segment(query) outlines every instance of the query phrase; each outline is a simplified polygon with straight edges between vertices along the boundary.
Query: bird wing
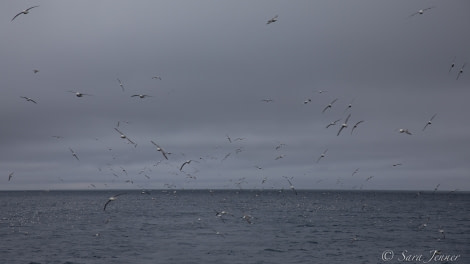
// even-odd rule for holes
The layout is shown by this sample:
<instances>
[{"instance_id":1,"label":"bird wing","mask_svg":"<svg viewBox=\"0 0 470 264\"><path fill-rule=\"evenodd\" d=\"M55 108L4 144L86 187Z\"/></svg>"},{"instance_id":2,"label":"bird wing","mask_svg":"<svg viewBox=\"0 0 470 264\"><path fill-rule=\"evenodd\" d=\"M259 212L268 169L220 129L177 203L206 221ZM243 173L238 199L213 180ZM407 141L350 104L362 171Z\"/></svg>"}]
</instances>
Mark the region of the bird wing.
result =
<instances>
[{"instance_id":1,"label":"bird wing","mask_svg":"<svg viewBox=\"0 0 470 264\"><path fill-rule=\"evenodd\" d=\"M189 164L189 162L185 162L181 165L180 170L181 172L183 168L186 164Z\"/></svg>"},{"instance_id":2,"label":"bird wing","mask_svg":"<svg viewBox=\"0 0 470 264\"><path fill-rule=\"evenodd\" d=\"M121 131L116 128L114 128L119 134L124 135Z\"/></svg>"},{"instance_id":3,"label":"bird wing","mask_svg":"<svg viewBox=\"0 0 470 264\"><path fill-rule=\"evenodd\" d=\"M338 137L341 132L345 127L346 126L341 126L341 127L338 132L337 135Z\"/></svg>"},{"instance_id":4,"label":"bird wing","mask_svg":"<svg viewBox=\"0 0 470 264\"><path fill-rule=\"evenodd\" d=\"M33 6L29 8L24 11L29 11L29 10L40 6Z\"/></svg>"},{"instance_id":5,"label":"bird wing","mask_svg":"<svg viewBox=\"0 0 470 264\"><path fill-rule=\"evenodd\" d=\"M345 123L346 125L348 121L351 115L352 114L349 114L345 121Z\"/></svg>"},{"instance_id":6,"label":"bird wing","mask_svg":"<svg viewBox=\"0 0 470 264\"><path fill-rule=\"evenodd\" d=\"M104 212L107 206L112 200L108 200L105 204L103 210Z\"/></svg>"},{"instance_id":7,"label":"bird wing","mask_svg":"<svg viewBox=\"0 0 470 264\"><path fill-rule=\"evenodd\" d=\"M14 16L11 21L12 21L17 17L22 14L23 14L23 11L19 13Z\"/></svg>"},{"instance_id":8,"label":"bird wing","mask_svg":"<svg viewBox=\"0 0 470 264\"><path fill-rule=\"evenodd\" d=\"M161 152L164 157L164 158L168 160L168 158L165 151L164 150L160 148L161 150Z\"/></svg>"},{"instance_id":9,"label":"bird wing","mask_svg":"<svg viewBox=\"0 0 470 264\"><path fill-rule=\"evenodd\" d=\"M130 139L127 137L125 138L132 144L136 145L135 142L134 142Z\"/></svg>"}]
</instances>

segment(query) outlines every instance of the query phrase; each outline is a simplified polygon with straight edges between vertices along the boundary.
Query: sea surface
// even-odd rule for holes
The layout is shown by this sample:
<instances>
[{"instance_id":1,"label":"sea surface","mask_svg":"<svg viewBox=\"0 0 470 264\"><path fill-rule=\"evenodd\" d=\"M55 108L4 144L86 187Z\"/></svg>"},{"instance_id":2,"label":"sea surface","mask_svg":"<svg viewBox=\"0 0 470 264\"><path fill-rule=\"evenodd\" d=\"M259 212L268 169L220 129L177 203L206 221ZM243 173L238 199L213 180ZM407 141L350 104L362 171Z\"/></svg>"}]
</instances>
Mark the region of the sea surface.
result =
<instances>
[{"instance_id":1,"label":"sea surface","mask_svg":"<svg viewBox=\"0 0 470 264\"><path fill-rule=\"evenodd\" d=\"M278 191L242 190L155 190L144 192L134 190L113 191L0 191L0 263L12 264L19 263L242 263L455 263L470 264L470 192L332 191L298 191L297 195L291 190ZM119 193L124 193L111 202L103 209L108 198Z\"/></svg>"}]
</instances>

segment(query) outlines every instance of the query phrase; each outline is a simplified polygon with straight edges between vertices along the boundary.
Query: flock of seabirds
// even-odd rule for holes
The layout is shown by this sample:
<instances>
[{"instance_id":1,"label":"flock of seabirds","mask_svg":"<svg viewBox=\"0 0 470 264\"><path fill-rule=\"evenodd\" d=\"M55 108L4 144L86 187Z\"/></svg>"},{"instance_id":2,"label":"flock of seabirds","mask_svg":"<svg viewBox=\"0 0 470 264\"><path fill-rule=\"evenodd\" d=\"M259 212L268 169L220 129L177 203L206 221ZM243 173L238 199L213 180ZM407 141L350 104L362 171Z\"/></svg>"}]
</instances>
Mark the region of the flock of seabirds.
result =
<instances>
[{"instance_id":1,"label":"flock of seabirds","mask_svg":"<svg viewBox=\"0 0 470 264\"><path fill-rule=\"evenodd\" d=\"M326 125L326 129L340 124L336 134L338 136L347 129L351 127L350 132L351 136L354 132L365 120L360 120L354 123L348 123L352 114L348 114L343 123L339 123L342 119L335 120ZM119 129L120 121L118 121L114 130L118 133L119 137L136 147L138 146L135 142ZM154 145L157 151L161 153L163 159L168 160L171 153L167 151L153 140L149 142ZM23 15L28 15L30 11L40 6L32 6L16 14L11 20L11 22ZM184 167L194 162L199 162L201 161L189 159L182 162L179 167L179 171L184 172ZM107 206L121 195L126 194L125 192L110 197L104 204L103 210L106 210ZM297 196L297 192L292 182L293 177L283 176L289 185L289 187ZM323 108L322 113L326 112L333 107L339 98L335 98ZM436 7L432 6L417 11L411 14L410 17L422 14ZM458 80L464 72L465 62L457 69L456 80ZM430 117L428 121L423 124L423 131L427 129L432 123L437 113ZM86 96L91 96L91 94L83 93L76 91L67 91L79 98ZM401 128L397 131L403 134L412 135L413 133L408 128ZM319 156L315 163L320 163L322 158L326 157L328 149L325 149ZM130 96L142 99L153 96L146 94L134 94ZM278 15L276 15L266 22L267 26L278 21ZM26 101L36 104L38 103L35 99L25 96L19 96ZM246 139L244 138L237 138L233 139L227 134L226 138L229 143ZM79 155L69 146L69 150L73 158L80 160ZM123 82L117 77L117 84L124 93L125 89ZM457 66L454 58L449 67L450 74ZM246 181L244 177L234 183L239 186ZM262 102L269 103L273 102L272 98L261 99ZM15 172L11 172L8 176L8 181L12 180ZM219 217L228 213L226 211L216 212ZM281 143L274 148L278 150L286 145ZM161 76L153 76L152 79L158 80L162 80ZM250 222L250 216L247 215L243 217L247 222ZM310 98L302 102L306 105L312 101ZM352 108L352 101L346 108L344 112ZM352 176L359 172L359 167L352 172ZM222 160L228 159L232 152L229 152ZM122 167L120 167L123 173L127 175L127 171ZM33 69L34 74L40 73L38 69ZM283 155L280 155L275 158L277 160L283 158ZM326 90L317 90L320 94L326 92ZM239 153L243 149L239 148L234 152ZM394 167L403 165L400 163L395 163ZM435 187L434 191L438 190L440 183ZM142 191L142 194L149 194L149 191ZM263 177L262 183L266 182L267 178ZM63 138L60 136L52 136L58 139ZM366 181L370 180L374 176L369 176ZM193 177L191 174L187 173L187 177ZM263 167L257 166L255 167L261 170ZM118 177L117 173L113 172L114 176ZM128 183L133 183L132 180L127 180ZM169 183L166 187L172 187ZM145 174L148 179L151 177ZM144 172L143 169L139 174ZM95 187L92 183L90 186Z\"/></svg>"}]
</instances>

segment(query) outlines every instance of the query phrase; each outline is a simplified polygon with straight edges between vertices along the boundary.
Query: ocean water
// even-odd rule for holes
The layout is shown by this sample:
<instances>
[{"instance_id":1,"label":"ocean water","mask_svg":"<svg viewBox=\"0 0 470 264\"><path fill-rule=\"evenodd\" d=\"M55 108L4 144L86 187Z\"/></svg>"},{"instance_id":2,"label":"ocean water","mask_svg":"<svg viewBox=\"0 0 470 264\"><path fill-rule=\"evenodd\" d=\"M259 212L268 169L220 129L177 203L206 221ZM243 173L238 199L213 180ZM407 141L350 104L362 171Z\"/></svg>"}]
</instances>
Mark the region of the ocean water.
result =
<instances>
[{"instance_id":1,"label":"ocean water","mask_svg":"<svg viewBox=\"0 0 470 264\"><path fill-rule=\"evenodd\" d=\"M0 263L223 263L459 263L463 264L470 263L470 192L434 192L338 191L298 191L298 195L291 191L229 190L155 190L142 194L139 190L119 191L0 191ZM126 193L109 203L104 212L103 208L109 197L122 192Z\"/></svg>"}]
</instances>

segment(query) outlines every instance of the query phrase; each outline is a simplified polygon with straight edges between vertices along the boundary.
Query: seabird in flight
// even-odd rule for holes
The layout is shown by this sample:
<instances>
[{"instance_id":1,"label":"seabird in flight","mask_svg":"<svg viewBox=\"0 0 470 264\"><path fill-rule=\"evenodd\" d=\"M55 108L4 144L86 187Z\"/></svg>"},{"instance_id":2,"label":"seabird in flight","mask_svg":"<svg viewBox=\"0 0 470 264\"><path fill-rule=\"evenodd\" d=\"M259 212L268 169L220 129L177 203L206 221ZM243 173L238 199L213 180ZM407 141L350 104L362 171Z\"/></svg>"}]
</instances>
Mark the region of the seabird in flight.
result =
<instances>
[{"instance_id":1,"label":"seabird in flight","mask_svg":"<svg viewBox=\"0 0 470 264\"><path fill-rule=\"evenodd\" d=\"M26 9L20 12L13 17L11 21L12 21L17 17L22 14L27 14L30 12L28 11L34 8L39 6L33 6L31 7Z\"/></svg>"},{"instance_id":2,"label":"seabird in flight","mask_svg":"<svg viewBox=\"0 0 470 264\"><path fill-rule=\"evenodd\" d=\"M278 19L278 15L275 15L274 17L268 20L266 24L270 24L276 22Z\"/></svg>"},{"instance_id":3,"label":"seabird in flight","mask_svg":"<svg viewBox=\"0 0 470 264\"><path fill-rule=\"evenodd\" d=\"M103 211L105 211L108 204L111 202L116 200L118 196L125 194L127 193L119 193L119 194L109 197L107 202L106 202L104 206Z\"/></svg>"},{"instance_id":4,"label":"seabird in flight","mask_svg":"<svg viewBox=\"0 0 470 264\"><path fill-rule=\"evenodd\" d=\"M82 97L84 95L91 96L91 94L87 94L73 91L67 91L73 93L78 97Z\"/></svg>"},{"instance_id":5,"label":"seabird in flight","mask_svg":"<svg viewBox=\"0 0 470 264\"><path fill-rule=\"evenodd\" d=\"M36 104L38 103L34 100L28 97L22 96L20 97L23 98L27 101L32 102Z\"/></svg>"},{"instance_id":6,"label":"seabird in flight","mask_svg":"<svg viewBox=\"0 0 470 264\"><path fill-rule=\"evenodd\" d=\"M188 160L184 162L180 167L180 171L182 171L183 167L187 164L189 164L193 161L195 160Z\"/></svg>"},{"instance_id":7,"label":"seabird in flight","mask_svg":"<svg viewBox=\"0 0 470 264\"><path fill-rule=\"evenodd\" d=\"M435 7L433 6L427 8L421 9L410 15L410 17L418 14L421 15L426 11L431 9Z\"/></svg>"},{"instance_id":8,"label":"seabird in flight","mask_svg":"<svg viewBox=\"0 0 470 264\"><path fill-rule=\"evenodd\" d=\"M123 89L121 90L124 91L124 87L120 79L118 77L117 80L119 82L119 86Z\"/></svg>"},{"instance_id":9,"label":"seabird in flight","mask_svg":"<svg viewBox=\"0 0 470 264\"><path fill-rule=\"evenodd\" d=\"M466 64L465 62L459 71L458 75L457 76L456 80L458 80L460 76L463 72L463 70L466 65Z\"/></svg>"},{"instance_id":10,"label":"seabird in flight","mask_svg":"<svg viewBox=\"0 0 470 264\"><path fill-rule=\"evenodd\" d=\"M400 128L399 131L399 133L405 133L409 135L413 135L412 134L408 129L404 129Z\"/></svg>"},{"instance_id":11,"label":"seabird in flight","mask_svg":"<svg viewBox=\"0 0 470 264\"><path fill-rule=\"evenodd\" d=\"M72 156L74 156L78 161L79 159L77 155L73 150L73 149L69 147L70 152L71 150Z\"/></svg>"},{"instance_id":12,"label":"seabird in flight","mask_svg":"<svg viewBox=\"0 0 470 264\"><path fill-rule=\"evenodd\" d=\"M432 120L434 119L437 114L434 114L426 124L422 130L424 131L425 130L427 126L432 124Z\"/></svg>"},{"instance_id":13,"label":"seabird in flight","mask_svg":"<svg viewBox=\"0 0 470 264\"><path fill-rule=\"evenodd\" d=\"M157 147L157 151L161 152L164 157L164 158L168 160L167 154L164 149L157 144L153 141L151 139L151 143Z\"/></svg>"},{"instance_id":14,"label":"seabird in flight","mask_svg":"<svg viewBox=\"0 0 470 264\"><path fill-rule=\"evenodd\" d=\"M330 123L325 127L327 128L331 127L329 126L337 125L335 124L341 120L342 119L337 119L339 120L336 120Z\"/></svg>"},{"instance_id":15,"label":"seabird in flight","mask_svg":"<svg viewBox=\"0 0 470 264\"><path fill-rule=\"evenodd\" d=\"M130 143L135 145L136 146L135 142L134 142L130 139L123 133L118 129L117 128L113 128L121 135L119 136L123 139L127 139Z\"/></svg>"},{"instance_id":16,"label":"seabird in flight","mask_svg":"<svg viewBox=\"0 0 470 264\"><path fill-rule=\"evenodd\" d=\"M346 128L348 126L347 123L351 115L352 114L349 114L346 119L344 123L342 124L340 129L339 130L337 134L338 137L340 133L344 128Z\"/></svg>"},{"instance_id":17,"label":"seabird in flight","mask_svg":"<svg viewBox=\"0 0 470 264\"><path fill-rule=\"evenodd\" d=\"M163 79L159 76L153 76L152 79L156 79L161 80Z\"/></svg>"},{"instance_id":18,"label":"seabird in flight","mask_svg":"<svg viewBox=\"0 0 470 264\"><path fill-rule=\"evenodd\" d=\"M365 121L363 120L359 121L353 126L353 127L351 131L351 136L355 128L357 128L357 126L363 122Z\"/></svg>"},{"instance_id":19,"label":"seabird in flight","mask_svg":"<svg viewBox=\"0 0 470 264\"><path fill-rule=\"evenodd\" d=\"M8 177L8 181L10 181L13 176L14 172L11 172Z\"/></svg>"},{"instance_id":20,"label":"seabird in flight","mask_svg":"<svg viewBox=\"0 0 470 264\"><path fill-rule=\"evenodd\" d=\"M144 94L137 94L130 96L133 97L140 97L138 98L152 97L152 96Z\"/></svg>"},{"instance_id":21,"label":"seabird in flight","mask_svg":"<svg viewBox=\"0 0 470 264\"><path fill-rule=\"evenodd\" d=\"M317 160L317 164L319 162L321 158L325 157L326 154L328 150L327 148L320 156Z\"/></svg>"},{"instance_id":22,"label":"seabird in flight","mask_svg":"<svg viewBox=\"0 0 470 264\"><path fill-rule=\"evenodd\" d=\"M327 109L332 107L332 106L338 99L337 98L335 99L323 109L322 113L324 113Z\"/></svg>"}]
</instances>

